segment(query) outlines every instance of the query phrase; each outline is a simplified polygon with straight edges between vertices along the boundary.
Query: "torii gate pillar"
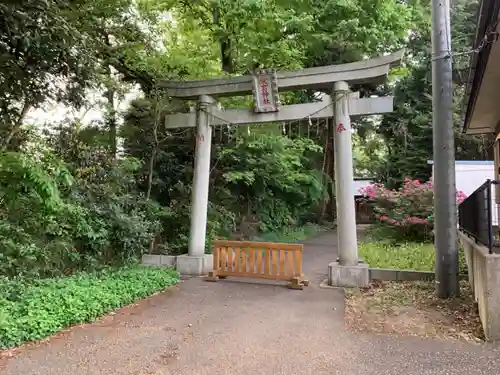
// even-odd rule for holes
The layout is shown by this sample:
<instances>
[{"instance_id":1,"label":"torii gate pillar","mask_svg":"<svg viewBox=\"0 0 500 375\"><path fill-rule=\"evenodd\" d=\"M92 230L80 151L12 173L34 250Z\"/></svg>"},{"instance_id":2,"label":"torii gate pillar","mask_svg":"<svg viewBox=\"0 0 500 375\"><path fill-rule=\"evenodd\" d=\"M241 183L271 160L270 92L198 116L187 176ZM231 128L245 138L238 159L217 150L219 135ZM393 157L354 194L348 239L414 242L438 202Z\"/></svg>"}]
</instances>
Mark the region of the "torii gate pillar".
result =
<instances>
[{"instance_id":1,"label":"torii gate pillar","mask_svg":"<svg viewBox=\"0 0 500 375\"><path fill-rule=\"evenodd\" d=\"M196 140L194 170L193 179L191 201L192 202L190 220L190 228L188 246L188 255L177 256L177 269L181 274L188 275L201 275L207 273L212 265L212 257L205 254L206 231L209 193L212 130L210 123L210 117L211 107L216 102L213 98L207 95L200 95L198 102L196 116Z\"/></svg>"},{"instance_id":2,"label":"torii gate pillar","mask_svg":"<svg viewBox=\"0 0 500 375\"><path fill-rule=\"evenodd\" d=\"M349 109L349 87L347 82L339 81L334 84L333 97L335 101L334 110L334 119L335 133L334 137L335 167L335 180L337 227L338 260L329 264L328 271L328 282L329 286L350 287L369 285L369 272L368 265L359 262L358 257L355 211L355 204L352 192L353 171L352 140L352 133Z\"/></svg>"},{"instance_id":3,"label":"torii gate pillar","mask_svg":"<svg viewBox=\"0 0 500 375\"><path fill-rule=\"evenodd\" d=\"M191 200L192 204L191 214L190 231L188 246L188 256L203 256L205 252L206 229L209 189L210 167L211 154L212 132L209 115L210 107L214 101L210 96L203 95L199 98L197 110L197 125L195 155L195 160Z\"/></svg>"}]
</instances>

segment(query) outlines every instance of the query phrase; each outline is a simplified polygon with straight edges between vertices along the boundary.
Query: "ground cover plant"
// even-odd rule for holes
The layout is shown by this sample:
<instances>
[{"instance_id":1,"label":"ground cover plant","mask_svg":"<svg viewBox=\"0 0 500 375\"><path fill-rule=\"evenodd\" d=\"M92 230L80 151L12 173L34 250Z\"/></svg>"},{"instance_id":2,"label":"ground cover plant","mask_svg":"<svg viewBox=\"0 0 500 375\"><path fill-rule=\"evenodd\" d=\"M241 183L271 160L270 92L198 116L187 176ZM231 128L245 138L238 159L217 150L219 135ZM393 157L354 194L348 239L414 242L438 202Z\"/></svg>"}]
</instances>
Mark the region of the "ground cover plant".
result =
<instances>
[{"instance_id":1,"label":"ground cover plant","mask_svg":"<svg viewBox=\"0 0 500 375\"><path fill-rule=\"evenodd\" d=\"M6 348L18 345L24 342L39 340L44 338L74 324L91 322L106 313L162 290L179 282L179 277L176 271L163 268L151 268L135 265L114 269L107 269L96 272L81 272L71 276L28 281L23 279L6 279L0 280L0 348Z\"/></svg>"}]
</instances>

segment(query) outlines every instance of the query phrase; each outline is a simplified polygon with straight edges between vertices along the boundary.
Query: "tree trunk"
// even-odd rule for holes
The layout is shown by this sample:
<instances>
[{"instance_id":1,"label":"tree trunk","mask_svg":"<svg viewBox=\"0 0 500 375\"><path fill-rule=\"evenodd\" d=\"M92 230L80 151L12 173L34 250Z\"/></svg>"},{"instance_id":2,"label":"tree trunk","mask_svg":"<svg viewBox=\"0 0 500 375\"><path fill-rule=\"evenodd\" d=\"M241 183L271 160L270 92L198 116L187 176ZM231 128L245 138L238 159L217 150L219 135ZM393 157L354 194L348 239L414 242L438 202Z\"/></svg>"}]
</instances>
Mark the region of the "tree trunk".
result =
<instances>
[{"instance_id":1,"label":"tree trunk","mask_svg":"<svg viewBox=\"0 0 500 375\"><path fill-rule=\"evenodd\" d=\"M17 134L21 127L24 119L29 111L31 107L31 103L26 99L25 100L23 106L16 121L13 125L9 133L6 137L2 145L2 150L6 150L14 137Z\"/></svg>"},{"instance_id":2,"label":"tree trunk","mask_svg":"<svg viewBox=\"0 0 500 375\"><path fill-rule=\"evenodd\" d=\"M324 177L323 183L324 183L326 189L331 189L330 194L330 199L325 199L318 214L319 216L319 220L335 220L335 207L334 184L334 155L333 132L333 120L328 119L325 123L323 134L324 134L323 145L323 161L321 166Z\"/></svg>"},{"instance_id":3,"label":"tree trunk","mask_svg":"<svg viewBox=\"0 0 500 375\"><path fill-rule=\"evenodd\" d=\"M151 196L152 187L153 179L154 168L157 151L157 148L155 144L155 148L152 151L152 153L149 161L148 170L147 190L146 195L146 200L149 200Z\"/></svg>"},{"instance_id":4,"label":"tree trunk","mask_svg":"<svg viewBox=\"0 0 500 375\"><path fill-rule=\"evenodd\" d=\"M226 31L219 36L219 40L221 59L221 68L224 72L229 73L234 73L235 69L234 68L231 47L232 49L231 40L228 35L227 28L223 26L220 17L220 8L215 5L212 11L213 24L218 27L222 30Z\"/></svg>"},{"instance_id":5,"label":"tree trunk","mask_svg":"<svg viewBox=\"0 0 500 375\"><path fill-rule=\"evenodd\" d=\"M115 107L115 90L110 82L105 95L107 102L107 106L106 121L109 131L110 153L113 157L116 157L117 151L117 123ZM112 77L111 68L109 65L106 65L106 72L109 80L111 81Z\"/></svg>"}]
</instances>

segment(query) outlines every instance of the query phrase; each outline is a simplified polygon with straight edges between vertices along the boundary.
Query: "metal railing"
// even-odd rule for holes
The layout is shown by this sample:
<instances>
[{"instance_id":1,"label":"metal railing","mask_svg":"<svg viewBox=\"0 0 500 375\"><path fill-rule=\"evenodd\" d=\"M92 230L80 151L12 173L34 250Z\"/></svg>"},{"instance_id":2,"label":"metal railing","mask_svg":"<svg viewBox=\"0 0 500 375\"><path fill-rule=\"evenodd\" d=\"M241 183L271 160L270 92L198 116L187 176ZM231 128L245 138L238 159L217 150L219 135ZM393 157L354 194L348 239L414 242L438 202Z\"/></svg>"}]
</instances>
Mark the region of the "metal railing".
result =
<instances>
[{"instance_id":1,"label":"metal railing","mask_svg":"<svg viewBox=\"0 0 500 375\"><path fill-rule=\"evenodd\" d=\"M498 245L498 241L495 240L493 225L493 216L497 217L497 213L492 210L497 207L493 198L492 185L500 185L500 181L488 180L478 188L460 204L458 208L459 214L459 229L468 235L472 237L478 242L486 246L491 254L494 247Z\"/></svg>"}]
</instances>

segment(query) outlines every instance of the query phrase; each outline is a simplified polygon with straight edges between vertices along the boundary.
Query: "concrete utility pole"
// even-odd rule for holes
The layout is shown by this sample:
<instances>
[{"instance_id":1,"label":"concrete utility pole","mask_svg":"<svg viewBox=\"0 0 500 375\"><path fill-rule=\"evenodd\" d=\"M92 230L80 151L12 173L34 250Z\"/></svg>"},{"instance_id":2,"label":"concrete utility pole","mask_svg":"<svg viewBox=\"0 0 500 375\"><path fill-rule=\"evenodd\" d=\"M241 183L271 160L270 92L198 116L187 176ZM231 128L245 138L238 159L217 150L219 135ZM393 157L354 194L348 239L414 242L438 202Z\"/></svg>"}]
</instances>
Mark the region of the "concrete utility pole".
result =
<instances>
[{"instance_id":1,"label":"concrete utility pole","mask_svg":"<svg viewBox=\"0 0 500 375\"><path fill-rule=\"evenodd\" d=\"M440 298L448 298L459 295L458 271L457 214L455 172L455 156L453 118L453 97L452 74L450 8L450 0L432 0L432 77L433 121L434 203L435 225L436 292Z\"/></svg>"}]
</instances>

